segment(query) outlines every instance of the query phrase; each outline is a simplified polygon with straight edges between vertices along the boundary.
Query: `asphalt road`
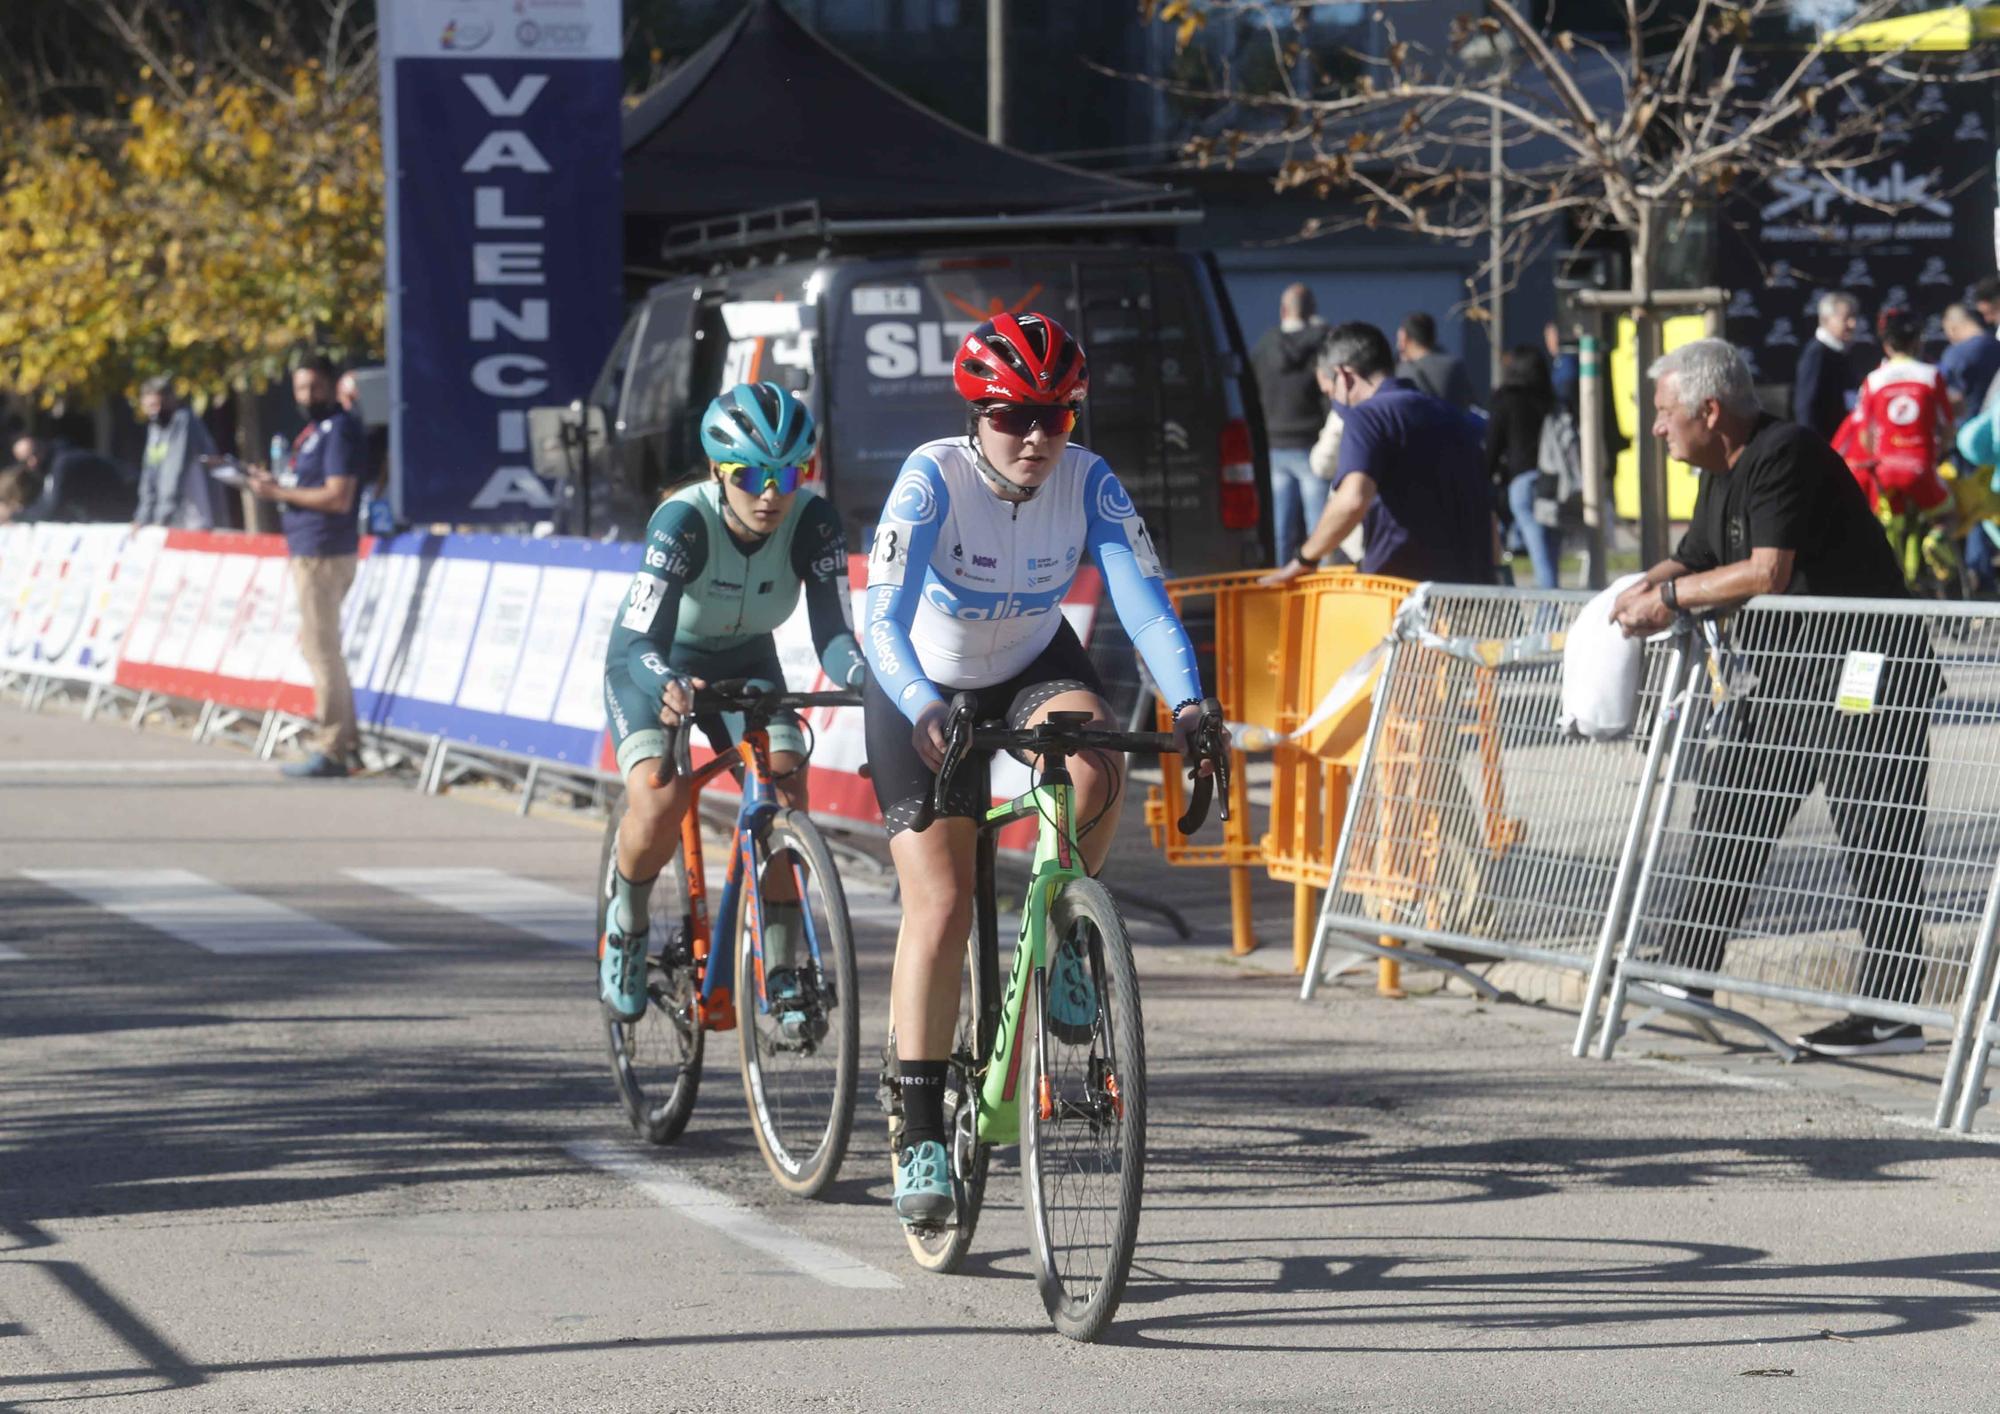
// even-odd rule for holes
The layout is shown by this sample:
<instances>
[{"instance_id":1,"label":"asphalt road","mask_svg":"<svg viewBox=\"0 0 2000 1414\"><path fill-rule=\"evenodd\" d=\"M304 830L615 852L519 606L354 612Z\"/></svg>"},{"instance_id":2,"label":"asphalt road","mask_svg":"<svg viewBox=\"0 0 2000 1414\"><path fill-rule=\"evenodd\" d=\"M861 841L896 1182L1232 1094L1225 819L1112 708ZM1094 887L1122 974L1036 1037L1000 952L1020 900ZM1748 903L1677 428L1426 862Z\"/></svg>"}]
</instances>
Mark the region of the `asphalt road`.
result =
<instances>
[{"instance_id":1,"label":"asphalt road","mask_svg":"<svg viewBox=\"0 0 2000 1414\"><path fill-rule=\"evenodd\" d=\"M747 1128L730 1045L718 1046L689 1132L668 1150L634 1143L614 1103L591 990L587 900L601 826L463 794L428 800L393 782L289 783L229 748L0 707L0 1409L64 1405L139 1410L1255 1409L1977 1409L1990 1407L1999 1273L2000 1149L1915 1128L1940 1058L1874 1071L1779 1066L1670 1037L1627 1044L1621 1063L1570 1061L1571 1015L1438 993L1390 1002L1350 981L1301 1006L1289 978L1225 959L1219 877L1149 878L1136 847L1124 853L1122 884L1213 896L1191 944L1148 922L1140 930L1153 1104L1146 1214L1131 1289L1108 1342L1081 1348L1050 1333L1034 1290L1012 1154L1002 1157L968 1273L936 1278L911 1266L891 1215L878 1115L864 1096L857 1140L829 1202L789 1201L767 1180ZM867 1035L879 1035L894 912L879 882L857 868Z\"/></svg>"}]
</instances>

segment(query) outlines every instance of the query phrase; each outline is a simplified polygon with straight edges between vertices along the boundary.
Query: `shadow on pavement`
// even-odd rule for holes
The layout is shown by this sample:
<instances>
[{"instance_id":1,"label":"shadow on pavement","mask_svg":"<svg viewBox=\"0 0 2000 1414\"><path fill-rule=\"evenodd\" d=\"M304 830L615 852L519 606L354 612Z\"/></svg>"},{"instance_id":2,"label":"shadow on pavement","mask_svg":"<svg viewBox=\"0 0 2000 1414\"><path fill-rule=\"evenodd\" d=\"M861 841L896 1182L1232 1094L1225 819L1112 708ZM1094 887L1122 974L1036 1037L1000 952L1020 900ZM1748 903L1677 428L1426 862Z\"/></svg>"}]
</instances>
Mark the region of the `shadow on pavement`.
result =
<instances>
[{"instance_id":1,"label":"shadow on pavement","mask_svg":"<svg viewBox=\"0 0 2000 1414\"><path fill-rule=\"evenodd\" d=\"M169 1388L194 1386L222 1376L295 1371L378 1367L615 1351L620 1353L717 1345L755 1346L768 1343L864 1340L898 1341L928 1336L1046 1335L1046 1326L1027 1325L1011 1328L983 1322L973 1324L706 1333L587 1341L357 1353L308 1357L191 1364L143 1330L131 1333L139 1339L131 1348L148 1365L46 1374L0 1373L0 1391L149 1378L166 1378Z\"/></svg>"},{"instance_id":2,"label":"shadow on pavement","mask_svg":"<svg viewBox=\"0 0 2000 1414\"><path fill-rule=\"evenodd\" d=\"M1311 1250L1283 1257L1177 1255L1150 1245L1135 1268L1112 1343L1215 1351L1281 1349L1339 1352L1519 1355L1519 1342L1479 1346L1481 1334L1548 1333L1530 1348L1546 1352L1734 1347L1850 1340L1960 1328L2000 1311L2000 1253L1984 1250L1842 1264L1774 1263L1763 1249L1685 1241L1544 1236L1467 1237L1368 1233L1353 1238L1304 1242ZM1742 1334L1632 1338L1636 1327L1675 1322L1736 1322ZM1224 1296L1273 1298L1230 1309L1147 1316L1143 1310L1172 1300L1211 1308ZM1870 1293L1869 1283L1958 1287L1942 1294ZM1255 1342L1228 1339L1232 1327L1257 1326ZM1165 1267L1195 1270L1192 1276L1165 1276ZM1186 1243L1211 1253L1218 1243Z\"/></svg>"}]
</instances>

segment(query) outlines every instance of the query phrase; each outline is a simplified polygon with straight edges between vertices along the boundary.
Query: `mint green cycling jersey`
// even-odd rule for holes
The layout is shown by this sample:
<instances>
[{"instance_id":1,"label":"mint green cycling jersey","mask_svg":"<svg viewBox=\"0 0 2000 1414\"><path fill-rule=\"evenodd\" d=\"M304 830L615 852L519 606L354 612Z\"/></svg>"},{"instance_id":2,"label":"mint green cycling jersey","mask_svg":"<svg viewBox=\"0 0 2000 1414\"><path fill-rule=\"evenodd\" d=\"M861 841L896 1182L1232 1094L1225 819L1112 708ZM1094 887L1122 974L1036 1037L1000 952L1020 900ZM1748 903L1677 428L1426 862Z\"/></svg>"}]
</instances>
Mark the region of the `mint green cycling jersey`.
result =
<instances>
[{"instance_id":1,"label":"mint green cycling jersey","mask_svg":"<svg viewBox=\"0 0 2000 1414\"><path fill-rule=\"evenodd\" d=\"M706 554L698 570L682 581L673 640L725 651L752 637L771 634L789 618L798 603L802 580L793 567L793 544L801 526L811 522L816 530L821 514L830 509L811 488L800 488L790 516L748 554L728 529L722 511L720 482L710 479L676 493L655 513L654 522L678 520L669 509L677 505L692 508L701 518ZM649 532L647 552L649 568L653 555L673 552ZM838 567L828 567L845 581L844 545Z\"/></svg>"},{"instance_id":2,"label":"mint green cycling jersey","mask_svg":"<svg viewBox=\"0 0 2000 1414\"><path fill-rule=\"evenodd\" d=\"M606 656L606 697L615 738L656 726L663 687L677 674L712 680L738 676L777 677L774 631L795 611L803 586L813 638L825 671L837 686L855 686L863 674L850 623L846 548L840 522L830 503L809 488L801 488L784 522L760 543L740 539L727 527L720 483L711 479L676 493L655 510L648 525L642 561L614 625Z\"/></svg>"}]
</instances>

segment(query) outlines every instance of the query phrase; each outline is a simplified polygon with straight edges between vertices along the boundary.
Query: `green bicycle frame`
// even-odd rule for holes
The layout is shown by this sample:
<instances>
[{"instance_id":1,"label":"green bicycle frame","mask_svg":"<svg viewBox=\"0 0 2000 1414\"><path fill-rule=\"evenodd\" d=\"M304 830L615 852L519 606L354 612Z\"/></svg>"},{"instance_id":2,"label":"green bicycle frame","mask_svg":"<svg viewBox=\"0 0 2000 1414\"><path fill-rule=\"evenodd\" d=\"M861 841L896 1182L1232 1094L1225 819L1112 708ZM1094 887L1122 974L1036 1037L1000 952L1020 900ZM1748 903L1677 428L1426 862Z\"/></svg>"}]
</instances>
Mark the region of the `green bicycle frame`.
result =
<instances>
[{"instance_id":1,"label":"green bicycle frame","mask_svg":"<svg viewBox=\"0 0 2000 1414\"><path fill-rule=\"evenodd\" d=\"M977 1137L984 1143L1013 1143L1019 1135L1019 1092L1023 1053L1019 1045L1029 979L1046 967L1048 916L1055 895L1072 879L1087 877L1076 837L1074 815L1075 788L1066 767L1047 767L1032 790L988 811L980 827L983 834L1032 815L1038 822L1038 835L1022 910L1016 949L1003 998L992 1051L981 1086L977 1112Z\"/></svg>"}]
</instances>

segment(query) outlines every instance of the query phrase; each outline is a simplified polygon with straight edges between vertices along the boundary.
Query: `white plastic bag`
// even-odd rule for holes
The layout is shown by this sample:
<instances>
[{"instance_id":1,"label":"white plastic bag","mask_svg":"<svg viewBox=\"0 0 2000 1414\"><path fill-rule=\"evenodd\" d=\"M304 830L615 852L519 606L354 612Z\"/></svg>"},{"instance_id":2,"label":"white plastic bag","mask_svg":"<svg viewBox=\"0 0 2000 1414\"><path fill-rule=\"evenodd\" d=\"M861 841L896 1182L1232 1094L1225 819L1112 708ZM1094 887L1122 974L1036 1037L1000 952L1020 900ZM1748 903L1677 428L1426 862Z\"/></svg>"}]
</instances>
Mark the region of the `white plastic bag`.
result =
<instances>
[{"instance_id":1,"label":"white plastic bag","mask_svg":"<svg viewBox=\"0 0 2000 1414\"><path fill-rule=\"evenodd\" d=\"M1610 617L1618 595L1643 577L1634 573L1616 580L1584 606L1567 634L1563 659L1560 729L1593 740L1613 740L1630 735L1637 722L1646 640L1628 637Z\"/></svg>"}]
</instances>

